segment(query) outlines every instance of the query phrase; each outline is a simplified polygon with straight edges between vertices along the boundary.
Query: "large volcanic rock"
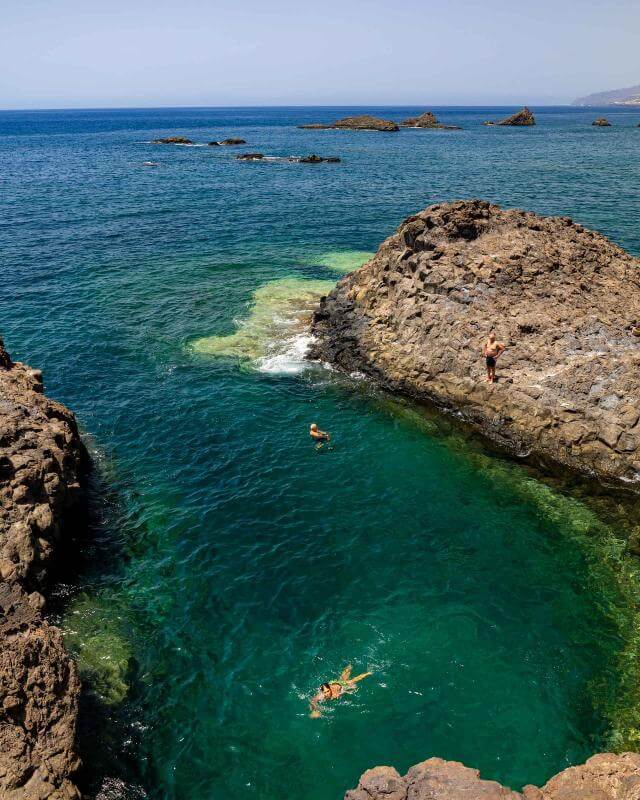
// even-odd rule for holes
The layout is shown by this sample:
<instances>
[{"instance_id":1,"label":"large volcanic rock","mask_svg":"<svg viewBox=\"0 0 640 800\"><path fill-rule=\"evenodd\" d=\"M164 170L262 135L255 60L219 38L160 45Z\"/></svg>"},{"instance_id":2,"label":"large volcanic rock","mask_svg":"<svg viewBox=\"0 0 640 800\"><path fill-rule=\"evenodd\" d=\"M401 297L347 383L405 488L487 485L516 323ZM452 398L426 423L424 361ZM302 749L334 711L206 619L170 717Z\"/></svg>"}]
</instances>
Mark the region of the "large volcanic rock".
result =
<instances>
[{"instance_id":1,"label":"large volcanic rock","mask_svg":"<svg viewBox=\"0 0 640 800\"><path fill-rule=\"evenodd\" d=\"M394 122L378 118L368 115L362 115L344 118L332 123L316 123L300 125L298 127L302 129L335 129L360 130L390 132L399 131L399 126Z\"/></svg>"},{"instance_id":2,"label":"large volcanic rock","mask_svg":"<svg viewBox=\"0 0 640 800\"><path fill-rule=\"evenodd\" d=\"M364 773L355 789L346 792L344 800L637 800L640 796L640 755L635 753L613 754L603 753L592 757L585 764L567 769L555 776L541 788L530 785L525 787L522 793L516 792L495 782L481 779L478 770L466 767L461 763L432 758L412 767L404 777L391 767L377 767Z\"/></svg>"},{"instance_id":3,"label":"large volcanic rock","mask_svg":"<svg viewBox=\"0 0 640 800\"><path fill-rule=\"evenodd\" d=\"M86 466L86 456L73 415L63 406L43 396L41 374L20 363L13 363L0 342L0 635L0 797L7 800L70 800L79 796L72 777L79 764L75 749L75 727L80 686L75 665L64 650L61 633L42 618L47 571L74 515L83 504L79 480Z\"/></svg>"},{"instance_id":4,"label":"large volcanic rock","mask_svg":"<svg viewBox=\"0 0 640 800\"><path fill-rule=\"evenodd\" d=\"M384 386L457 413L484 434L520 456L531 454L592 474L637 481L640 471L640 342L628 329L640 316L640 262L600 235L563 218L545 218L519 210L504 210L487 202L472 200L432 206L404 221L395 234L386 240L371 261L341 280L314 314L313 330L316 340L309 357L329 361L346 371L363 371ZM491 328L508 347L498 363L498 383L487 385L481 348Z\"/></svg>"},{"instance_id":5,"label":"large volcanic rock","mask_svg":"<svg viewBox=\"0 0 640 800\"><path fill-rule=\"evenodd\" d=\"M483 123L487 125L510 126L531 126L535 125L535 118L532 112L526 107L525 107L518 112L495 123L491 122Z\"/></svg>"},{"instance_id":6,"label":"large volcanic rock","mask_svg":"<svg viewBox=\"0 0 640 800\"><path fill-rule=\"evenodd\" d=\"M403 127L448 130L460 130L460 126L448 125L439 122L435 115L431 112L425 112L416 117L408 118L401 123Z\"/></svg>"}]
</instances>

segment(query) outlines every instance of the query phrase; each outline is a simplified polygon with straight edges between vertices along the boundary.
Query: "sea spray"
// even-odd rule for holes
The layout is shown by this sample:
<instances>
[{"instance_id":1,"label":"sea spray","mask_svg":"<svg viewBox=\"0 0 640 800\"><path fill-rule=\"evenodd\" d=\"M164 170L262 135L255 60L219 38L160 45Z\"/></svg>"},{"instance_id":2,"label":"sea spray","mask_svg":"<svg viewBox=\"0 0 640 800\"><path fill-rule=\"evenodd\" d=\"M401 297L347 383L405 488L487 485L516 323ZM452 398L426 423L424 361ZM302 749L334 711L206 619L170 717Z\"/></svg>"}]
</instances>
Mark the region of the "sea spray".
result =
<instances>
[{"instance_id":1,"label":"sea spray","mask_svg":"<svg viewBox=\"0 0 640 800\"><path fill-rule=\"evenodd\" d=\"M308 332L311 315L320 298L333 288L333 281L321 280L309 280L293 277L272 281L260 287L253 293L247 318L235 320L236 332L228 335L217 335L196 339L191 345L193 352L221 357L229 357L252 363L255 368L275 372L295 372L302 368L307 347L310 341Z\"/></svg>"}]
</instances>

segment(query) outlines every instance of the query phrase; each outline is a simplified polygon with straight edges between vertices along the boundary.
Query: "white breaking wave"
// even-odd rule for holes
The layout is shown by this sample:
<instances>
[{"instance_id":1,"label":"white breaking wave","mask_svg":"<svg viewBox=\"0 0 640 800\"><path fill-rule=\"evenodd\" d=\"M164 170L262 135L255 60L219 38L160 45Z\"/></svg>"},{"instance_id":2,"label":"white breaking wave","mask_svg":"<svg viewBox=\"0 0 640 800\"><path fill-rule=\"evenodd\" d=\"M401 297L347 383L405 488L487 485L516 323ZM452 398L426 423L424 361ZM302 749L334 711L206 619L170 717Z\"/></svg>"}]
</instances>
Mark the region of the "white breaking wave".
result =
<instances>
[{"instance_id":1,"label":"white breaking wave","mask_svg":"<svg viewBox=\"0 0 640 800\"><path fill-rule=\"evenodd\" d=\"M310 363L306 359L306 355L313 341L313 337L307 333L299 333L289 339L284 339L273 343L268 354L255 360L255 365L260 372L274 374L297 374L310 367Z\"/></svg>"}]
</instances>

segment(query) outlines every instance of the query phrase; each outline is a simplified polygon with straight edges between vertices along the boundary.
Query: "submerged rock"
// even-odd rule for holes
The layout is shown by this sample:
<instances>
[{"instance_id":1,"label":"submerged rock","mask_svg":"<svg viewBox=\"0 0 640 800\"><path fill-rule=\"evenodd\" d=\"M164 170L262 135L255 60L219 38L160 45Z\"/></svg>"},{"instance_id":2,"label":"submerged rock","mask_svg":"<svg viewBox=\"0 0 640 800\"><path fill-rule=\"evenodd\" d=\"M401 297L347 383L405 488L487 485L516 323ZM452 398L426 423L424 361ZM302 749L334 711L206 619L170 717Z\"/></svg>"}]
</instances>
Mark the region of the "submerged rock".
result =
<instances>
[{"instance_id":1,"label":"submerged rock","mask_svg":"<svg viewBox=\"0 0 640 800\"><path fill-rule=\"evenodd\" d=\"M225 140L217 141L211 141L207 144L210 146L235 146L239 145L246 144L246 140L239 138L230 138Z\"/></svg>"},{"instance_id":2,"label":"submerged rock","mask_svg":"<svg viewBox=\"0 0 640 800\"><path fill-rule=\"evenodd\" d=\"M261 160L265 158L265 155L261 153L247 153L241 154L236 156L236 160L243 160L250 161Z\"/></svg>"},{"instance_id":3,"label":"submerged rock","mask_svg":"<svg viewBox=\"0 0 640 800\"><path fill-rule=\"evenodd\" d=\"M12 363L0 340L0 575L0 709L0 797L21 800L70 800L81 797L72 780L79 763L75 748L75 733L80 685L75 665L64 649L61 632L42 618L48 570L68 530L64 524L83 503L79 480L86 467L86 456L72 412L44 396L41 373L20 363Z\"/></svg>"},{"instance_id":4,"label":"submerged rock","mask_svg":"<svg viewBox=\"0 0 640 800\"><path fill-rule=\"evenodd\" d=\"M630 321L640 319L640 262L602 236L564 218L546 218L519 210L506 210L479 200L434 205L407 219L382 245L372 260L343 279L319 305L313 323L314 344L309 357L328 361L349 372L362 371L389 389L432 403L463 418L474 428L518 456L530 455L588 473L631 481L640 479L640 342L631 332ZM491 328L508 347L498 364L499 383L487 385L481 348Z\"/></svg>"},{"instance_id":5,"label":"submerged rock","mask_svg":"<svg viewBox=\"0 0 640 800\"><path fill-rule=\"evenodd\" d=\"M461 130L460 126L451 125L447 125L440 123L432 112L425 112L417 117L407 118L401 123L402 127L421 128L448 130Z\"/></svg>"},{"instance_id":6,"label":"submerged rock","mask_svg":"<svg viewBox=\"0 0 640 800\"><path fill-rule=\"evenodd\" d=\"M532 112L526 107L525 107L518 112L497 122L490 121L483 123L484 125L513 126L531 126L535 125L535 118Z\"/></svg>"},{"instance_id":7,"label":"submerged rock","mask_svg":"<svg viewBox=\"0 0 640 800\"><path fill-rule=\"evenodd\" d=\"M172 137L161 138L153 140L153 143L158 144L176 144L178 145L193 144L193 141L187 138L178 136L174 136Z\"/></svg>"},{"instance_id":8,"label":"submerged rock","mask_svg":"<svg viewBox=\"0 0 640 800\"><path fill-rule=\"evenodd\" d=\"M302 129L334 129L361 130L391 132L398 131L399 127L395 122L382 119L367 115L361 115L359 116L346 117L335 122L326 124L322 123L316 123L300 125L298 127Z\"/></svg>"},{"instance_id":9,"label":"submerged rock","mask_svg":"<svg viewBox=\"0 0 640 800\"><path fill-rule=\"evenodd\" d=\"M600 117L596 119L592 122L593 127L594 126L605 127L611 127L611 123L605 118L604 117Z\"/></svg>"},{"instance_id":10,"label":"submerged rock","mask_svg":"<svg viewBox=\"0 0 640 800\"><path fill-rule=\"evenodd\" d=\"M482 779L478 770L466 767L462 763L431 758L410 768L406 775L402 776L392 767L376 767L365 772L361 777L357 787L346 792L343 800L440 800L633 800L640 797L640 754L634 753L613 754L603 753L594 756L582 765L566 769L552 778L541 788L530 785L524 787L522 793L514 791L494 781Z\"/></svg>"}]
</instances>

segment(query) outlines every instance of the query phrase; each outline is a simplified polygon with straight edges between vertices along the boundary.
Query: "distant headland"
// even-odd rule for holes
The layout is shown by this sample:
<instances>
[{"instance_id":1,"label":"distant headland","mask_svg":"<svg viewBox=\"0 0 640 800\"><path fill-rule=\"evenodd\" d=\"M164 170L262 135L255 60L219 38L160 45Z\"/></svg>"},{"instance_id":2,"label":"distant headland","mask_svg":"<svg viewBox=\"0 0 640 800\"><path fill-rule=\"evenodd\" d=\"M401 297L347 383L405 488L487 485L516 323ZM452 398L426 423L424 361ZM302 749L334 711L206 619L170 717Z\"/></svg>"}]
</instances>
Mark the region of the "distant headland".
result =
<instances>
[{"instance_id":1,"label":"distant headland","mask_svg":"<svg viewBox=\"0 0 640 800\"><path fill-rule=\"evenodd\" d=\"M573 101L572 105L581 106L604 106L609 105L632 106L640 106L640 85L636 85L631 87L605 91L591 94L577 99Z\"/></svg>"}]
</instances>

